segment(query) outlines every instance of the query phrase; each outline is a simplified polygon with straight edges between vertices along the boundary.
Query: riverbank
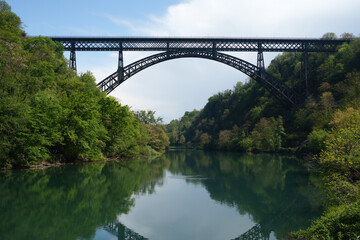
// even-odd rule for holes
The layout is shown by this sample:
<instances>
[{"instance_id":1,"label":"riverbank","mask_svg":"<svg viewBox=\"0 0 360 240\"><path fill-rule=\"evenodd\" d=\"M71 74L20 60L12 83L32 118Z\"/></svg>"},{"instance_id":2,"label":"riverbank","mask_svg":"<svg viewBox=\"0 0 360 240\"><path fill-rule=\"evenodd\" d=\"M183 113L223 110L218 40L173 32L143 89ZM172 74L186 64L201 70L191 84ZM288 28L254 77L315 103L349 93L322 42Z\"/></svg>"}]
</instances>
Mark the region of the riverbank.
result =
<instances>
[{"instance_id":1,"label":"riverbank","mask_svg":"<svg viewBox=\"0 0 360 240\"><path fill-rule=\"evenodd\" d=\"M45 169L51 167L57 167L69 165L78 165L90 163L96 163L117 162L124 162L133 160L138 159L155 159L161 157L165 152L166 151L159 152L153 151L152 154L148 155L141 155L129 157L113 158L106 158L101 160L91 161L92 160L84 161L63 162L60 161L56 162L42 162L38 164L23 166L10 167L6 168L7 167L0 168L0 171L9 170L30 169Z\"/></svg>"},{"instance_id":2,"label":"riverbank","mask_svg":"<svg viewBox=\"0 0 360 240\"><path fill-rule=\"evenodd\" d=\"M326 210L321 218L315 220L310 228L292 234L290 239L310 239L314 238L321 239L359 239L360 235L360 109L348 108L344 110L338 110L334 115L333 121L331 122L332 128L325 133L327 137L323 144L323 148L317 156L321 169L323 184L326 195L325 197L330 200Z\"/></svg>"}]
</instances>

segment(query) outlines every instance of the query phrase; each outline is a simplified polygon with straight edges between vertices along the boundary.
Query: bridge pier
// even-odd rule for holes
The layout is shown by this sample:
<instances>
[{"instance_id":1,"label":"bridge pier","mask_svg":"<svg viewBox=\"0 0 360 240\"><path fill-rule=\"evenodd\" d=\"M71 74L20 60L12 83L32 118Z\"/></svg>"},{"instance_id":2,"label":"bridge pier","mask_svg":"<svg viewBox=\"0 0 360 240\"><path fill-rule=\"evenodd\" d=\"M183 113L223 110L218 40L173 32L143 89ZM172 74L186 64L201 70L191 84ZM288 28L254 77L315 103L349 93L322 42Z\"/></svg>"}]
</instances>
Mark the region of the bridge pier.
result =
<instances>
[{"instance_id":1,"label":"bridge pier","mask_svg":"<svg viewBox=\"0 0 360 240\"><path fill-rule=\"evenodd\" d=\"M257 54L257 66L260 70L260 75L263 79L264 78L265 72L265 68L264 61L263 52L261 51L260 50Z\"/></svg>"},{"instance_id":2,"label":"bridge pier","mask_svg":"<svg viewBox=\"0 0 360 240\"><path fill-rule=\"evenodd\" d=\"M120 41L119 45L120 47L119 51L118 64L118 68L117 73L118 71L118 82L120 83L124 81L124 70L123 53L122 44Z\"/></svg>"},{"instance_id":3,"label":"bridge pier","mask_svg":"<svg viewBox=\"0 0 360 240\"><path fill-rule=\"evenodd\" d=\"M70 58L70 66L73 70L77 71L76 60L75 44L75 42L71 42Z\"/></svg>"},{"instance_id":4,"label":"bridge pier","mask_svg":"<svg viewBox=\"0 0 360 240\"><path fill-rule=\"evenodd\" d=\"M168 41L166 44L167 47L166 48L167 57L171 56L170 55L170 50L169 49L170 45L169 47L170 43Z\"/></svg>"},{"instance_id":5,"label":"bridge pier","mask_svg":"<svg viewBox=\"0 0 360 240\"><path fill-rule=\"evenodd\" d=\"M265 68L264 63L264 59L262 50L261 52L260 50L257 54L257 67L259 68L263 68L263 69Z\"/></svg>"},{"instance_id":6,"label":"bridge pier","mask_svg":"<svg viewBox=\"0 0 360 240\"><path fill-rule=\"evenodd\" d=\"M213 59L216 59L217 57L216 43L217 42L213 42L213 50L212 48L213 54Z\"/></svg>"},{"instance_id":7,"label":"bridge pier","mask_svg":"<svg viewBox=\"0 0 360 240\"><path fill-rule=\"evenodd\" d=\"M261 78L264 78L265 74L265 68L263 52L262 47L262 43L260 42L258 42L258 46L257 61L257 66L260 70L260 74Z\"/></svg>"}]
</instances>

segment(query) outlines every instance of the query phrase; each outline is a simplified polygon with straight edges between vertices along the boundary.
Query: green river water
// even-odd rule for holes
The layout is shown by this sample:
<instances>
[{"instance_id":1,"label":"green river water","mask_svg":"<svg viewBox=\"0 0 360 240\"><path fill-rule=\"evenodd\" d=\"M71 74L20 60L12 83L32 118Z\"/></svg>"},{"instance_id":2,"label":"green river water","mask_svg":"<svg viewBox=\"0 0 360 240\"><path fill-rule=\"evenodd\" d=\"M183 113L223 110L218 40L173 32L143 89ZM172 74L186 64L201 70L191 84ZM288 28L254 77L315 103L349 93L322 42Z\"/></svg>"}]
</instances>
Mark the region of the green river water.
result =
<instances>
[{"instance_id":1,"label":"green river water","mask_svg":"<svg viewBox=\"0 0 360 240\"><path fill-rule=\"evenodd\" d=\"M322 210L321 191L317 185L319 181L318 174L309 174L301 163L293 157L270 154L255 154L212 152L184 150L174 150L166 153L158 159L145 159L119 163L112 162L65 166L34 170L0 171L0 240L35 239L68 239L72 240L93 239L97 240L120 239L182 240L199 239L213 240L248 239L284 239L289 232L309 226L313 218L319 216Z\"/></svg>"}]
</instances>

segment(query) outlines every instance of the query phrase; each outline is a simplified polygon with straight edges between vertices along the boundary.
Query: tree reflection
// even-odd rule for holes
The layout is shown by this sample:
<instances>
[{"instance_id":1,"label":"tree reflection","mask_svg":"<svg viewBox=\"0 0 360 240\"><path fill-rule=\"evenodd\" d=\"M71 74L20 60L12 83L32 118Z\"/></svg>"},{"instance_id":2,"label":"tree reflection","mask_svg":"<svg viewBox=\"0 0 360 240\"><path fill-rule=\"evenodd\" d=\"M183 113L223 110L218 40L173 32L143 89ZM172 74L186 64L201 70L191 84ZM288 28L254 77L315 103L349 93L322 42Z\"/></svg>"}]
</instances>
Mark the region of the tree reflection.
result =
<instances>
[{"instance_id":1,"label":"tree reflection","mask_svg":"<svg viewBox=\"0 0 360 240\"><path fill-rule=\"evenodd\" d=\"M0 172L0 239L92 239L97 229L102 227L116 236L138 236L130 239L146 239L117 221L117 216L128 213L134 205L134 195L154 193L155 187L163 184L164 173L167 168L171 173L186 176L185 180L192 184L200 184L206 188L211 198L220 203L236 208L240 214L249 214L256 225L235 239L247 239L260 233L263 239L267 239L272 230L278 238L282 238L290 231L305 227L309 224L309 219L321 211L319 192L314 185L316 178L308 175L300 165L296 165L290 158L277 155L263 154L244 154L192 151L168 152L159 159L150 161L141 160L128 163L109 163L78 165L40 170L35 170Z\"/></svg>"},{"instance_id":2,"label":"tree reflection","mask_svg":"<svg viewBox=\"0 0 360 240\"><path fill-rule=\"evenodd\" d=\"M14 171L0 173L0 198L1 203L0 232L0 239L92 239L97 228L108 222L115 222L118 214L129 212L134 203L133 194L152 193L156 184L161 184L164 174L164 170L169 164L166 158L158 161L136 161L129 164L106 163L100 164L89 164L81 166L70 166L40 170Z\"/></svg>"},{"instance_id":3,"label":"tree reflection","mask_svg":"<svg viewBox=\"0 0 360 240\"><path fill-rule=\"evenodd\" d=\"M289 157L272 154L250 154L218 152L188 151L168 153L168 158L171 159L170 171L174 174L193 175L201 175L206 179L186 179L196 184L202 184L210 194L211 198L221 203L229 206L236 207L240 214L250 214L254 222L259 224L264 228L273 231L278 238L283 238L290 231L305 227L309 225L309 219L319 215L321 211L321 193L316 187L314 183L309 180L309 176L305 169L298 163ZM312 177L311 180L316 181L316 178Z\"/></svg>"}]
</instances>

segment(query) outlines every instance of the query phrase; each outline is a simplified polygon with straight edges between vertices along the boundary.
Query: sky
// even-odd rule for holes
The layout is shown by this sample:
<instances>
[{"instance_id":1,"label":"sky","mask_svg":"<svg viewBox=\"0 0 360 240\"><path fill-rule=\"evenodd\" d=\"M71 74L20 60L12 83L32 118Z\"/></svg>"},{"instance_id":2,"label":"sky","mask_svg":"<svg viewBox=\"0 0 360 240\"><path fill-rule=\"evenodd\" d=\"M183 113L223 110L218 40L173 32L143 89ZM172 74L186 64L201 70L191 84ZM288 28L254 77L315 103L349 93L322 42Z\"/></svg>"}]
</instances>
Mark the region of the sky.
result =
<instances>
[{"instance_id":1,"label":"sky","mask_svg":"<svg viewBox=\"0 0 360 240\"><path fill-rule=\"evenodd\" d=\"M268 37L319 38L327 32L334 32L339 36L346 31L359 37L360 9L360 0L354 0L166 0L60 0L6 0L13 10L22 20L24 29L29 36L93 36L120 37L127 36L186 37ZM199 110L203 108L209 97L227 89L232 89L238 81L246 82L249 78L244 74L223 64L203 59L177 59L155 65L133 76L114 90L110 95L118 98L121 103L131 106L131 110L155 110L157 117L162 117L165 123L183 116L185 111ZM117 70L118 52L76 52L78 73L91 71L99 82ZM124 52L124 66L153 53L149 52ZM256 65L257 53L238 53L232 54ZM278 53L264 53L266 67ZM69 52L65 52L65 57L69 58Z\"/></svg>"}]
</instances>

